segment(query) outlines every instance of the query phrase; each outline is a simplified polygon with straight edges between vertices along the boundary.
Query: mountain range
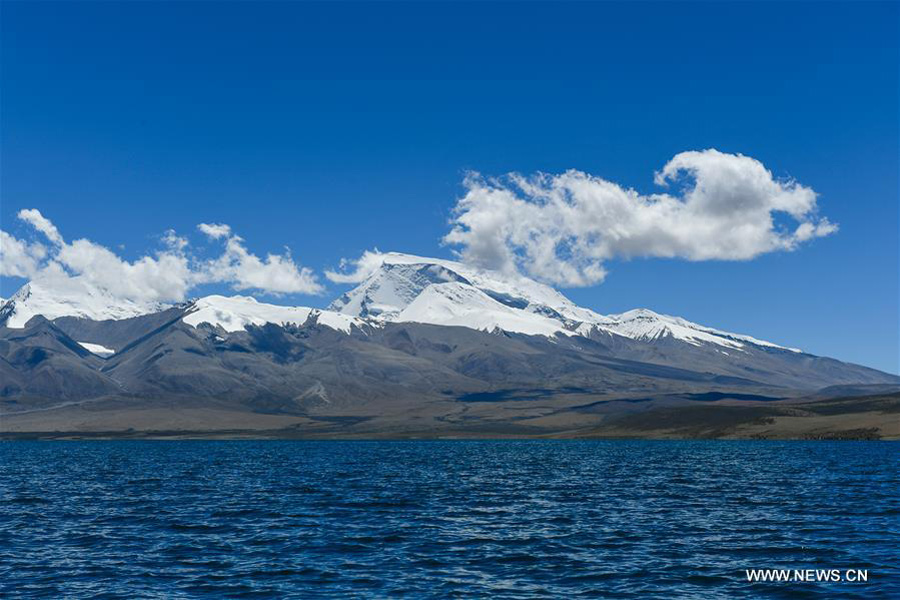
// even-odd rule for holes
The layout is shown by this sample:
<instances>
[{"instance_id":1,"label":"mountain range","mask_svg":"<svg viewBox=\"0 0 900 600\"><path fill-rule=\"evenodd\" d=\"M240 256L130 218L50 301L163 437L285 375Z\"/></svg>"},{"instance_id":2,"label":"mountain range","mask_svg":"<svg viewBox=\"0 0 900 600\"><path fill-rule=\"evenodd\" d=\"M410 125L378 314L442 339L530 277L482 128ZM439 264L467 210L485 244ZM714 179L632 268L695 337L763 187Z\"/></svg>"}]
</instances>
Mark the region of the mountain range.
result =
<instances>
[{"instance_id":1,"label":"mountain range","mask_svg":"<svg viewBox=\"0 0 900 600\"><path fill-rule=\"evenodd\" d=\"M479 269L459 262L390 253L371 274L325 309L265 304L247 296L208 296L176 305L123 301L79 278L29 282L0 306L0 433L11 435L39 433L209 435L272 435L280 437L378 437L600 435L630 422L631 432L652 421L667 432L664 415L674 410L720 407L766 408L742 415L742 424L714 429L716 436L763 427L805 412L816 402L838 402L837 398L890 394L900 389L898 376L641 309L606 316L578 306L552 288L522 276ZM894 404L876 405L854 429L884 433L881 420L892 426ZM832 432L835 423L820 426Z\"/></svg>"}]
</instances>

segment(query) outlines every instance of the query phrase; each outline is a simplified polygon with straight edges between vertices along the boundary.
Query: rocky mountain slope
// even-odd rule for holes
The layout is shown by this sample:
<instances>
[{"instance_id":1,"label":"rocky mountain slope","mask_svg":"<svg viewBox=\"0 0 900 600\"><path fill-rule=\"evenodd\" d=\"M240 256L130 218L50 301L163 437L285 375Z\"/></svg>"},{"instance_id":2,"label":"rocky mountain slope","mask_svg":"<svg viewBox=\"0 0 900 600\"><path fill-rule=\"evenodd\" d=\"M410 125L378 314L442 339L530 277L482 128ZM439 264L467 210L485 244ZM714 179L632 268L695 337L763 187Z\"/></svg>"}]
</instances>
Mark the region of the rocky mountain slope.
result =
<instances>
[{"instance_id":1,"label":"rocky mountain slope","mask_svg":"<svg viewBox=\"0 0 900 600\"><path fill-rule=\"evenodd\" d=\"M390 253L359 286L340 297L326 310L265 304L248 297L209 296L177 307L118 305L97 289L49 290L39 282L30 282L0 308L0 401L4 429L11 431L170 429L229 430L284 426L311 433L331 426L386 434L415 431L430 435L449 430L551 432L596 426L608 416L660 407L715 402L768 402L800 397L830 386L852 386L864 393L870 385L900 385L896 376L643 310L605 316L577 306L553 289L520 276L483 271L453 262Z\"/></svg>"}]
</instances>

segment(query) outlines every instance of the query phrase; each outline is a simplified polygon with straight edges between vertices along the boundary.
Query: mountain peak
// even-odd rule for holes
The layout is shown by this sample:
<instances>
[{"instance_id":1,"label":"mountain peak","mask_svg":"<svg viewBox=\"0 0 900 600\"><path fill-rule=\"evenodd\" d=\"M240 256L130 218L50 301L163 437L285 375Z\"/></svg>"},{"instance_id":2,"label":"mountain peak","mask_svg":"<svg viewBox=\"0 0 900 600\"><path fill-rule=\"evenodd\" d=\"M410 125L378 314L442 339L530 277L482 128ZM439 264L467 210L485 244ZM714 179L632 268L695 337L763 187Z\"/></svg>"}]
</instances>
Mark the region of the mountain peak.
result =
<instances>
[{"instance_id":1,"label":"mountain peak","mask_svg":"<svg viewBox=\"0 0 900 600\"><path fill-rule=\"evenodd\" d=\"M359 318L401 322L416 322L459 326L488 331L497 329L534 335L579 334L585 335L597 330L637 340L651 341L669 338L693 345L712 344L738 351L748 344L774 349L788 349L744 335L728 333L693 323L682 318L659 314L646 308L639 308L615 315L605 316L578 306L555 289L521 275L487 270L450 260L429 258L399 253L381 254L381 264L363 282L333 302L328 309Z\"/></svg>"},{"instance_id":2,"label":"mountain peak","mask_svg":"<svg viewBox=\"0 0 900 600\"><path fill-rule=\"evenodd\" d=\"M268 322L278 324L302 324L311 319L322 325L346 332L369 323L410 322L463 327L483 331L499 330L530 335L590 335L597 332L648 342L672 340L696 346L709 344L739 352L748 345L767 349L799 351L744 335L729 333L642 308L607 316L579 306L551 287L516 273L493 271L454 261L391 252L379 255L380 263L360 284L333 302L327 310L261 303L251 296L206 296L187 305L184 321L195 326L205 322L233 331ZM79 277L37 279L26 284L0 307L0 325L21 329L33 316L40 315L52 320L65 315L98 320L119 320L159 311L172 306L154 302L140 302L119 298Z\"/></svg>"},{"instance_id":3,"label":"mountain peak","mask_svg":"<svg viewBox=\"0 0 900 600\"><path fill-rule=\"evenodd\" d=\"M481 309L508 314L510 310L527 315L532 315L531 320L555 320L555 329L564 330L583 322L602 323L605 317L576 305L555 289L516 273L512 274L484 269L449 260L429 258L399 253L382 254L382 263L362 283L333 302L329 308L342 313L385 320L412 320L404 312L429 286L454 283L480 292L468 294L467 298L478 298ZM436 299L442 294L429 294ZM462 298L458 288L456 297ZM491 302L483 301L485 295Z\"/></svg>"},{"instance_id":4,"label":"mountain peak","mask_svg":"<svg viewBox=\"0 0 900 600\"><path fill-rule=\"evenodd\" d=\"M673 338L694 345L700 345L704 343L712 343L740 350L747 343L766 348L802 352L797 349L784 347L745 335L726 332L694 323L680 317L659 314L646 308L639 308L610 316L613 322L605 327L610 330L630 338L648 341L666 338Z\"/></svg>"},{"instance_id":5,"label":"mountain peak","mask_svg":"<svg viewBox=\"0 0 900 600\"><path fill-rule=\"evenodd\" d=\"M96 320L119 320L159 311L169 306L156 302L141 302L116 297L109 292L92 284L80 277L34 279L21 287L0 309L0 325L17 328L23 327L32 317L40 315L50 320L65 316L71 316Z\"/></svg>"},{"instance_id":6,"label":"mountain peak","mask_svg":"<svg viewBox=\"0 0 900 600\"><path fill-rule=\"evenodd\" d=\"M387 255L379 268L371 274L355 289L341 296L329 306L330 310L361 317L371 317L389 319L395 317L431 284L453 282L469 283L458 271L447 267L439 262L408 255L391 254Z\"/></svg>"},{"instance_id":7,"label":"mountain peak","mask_svg":"<svg viewBox=\"0 0 900 600\"><path fill-rule=\"evenodd\" d=\"M361 320L348 315L306 307L285 306L262 303L249 296L232 296L210 295L193 301L188 307L182 320L189 325L196 327L202 323L208 323L230 332L242 330L249 325L262 325L268 323L302 325L315 318L318 324L349 333L352 325L362 326Z\"/></svg>"}]
</instances>

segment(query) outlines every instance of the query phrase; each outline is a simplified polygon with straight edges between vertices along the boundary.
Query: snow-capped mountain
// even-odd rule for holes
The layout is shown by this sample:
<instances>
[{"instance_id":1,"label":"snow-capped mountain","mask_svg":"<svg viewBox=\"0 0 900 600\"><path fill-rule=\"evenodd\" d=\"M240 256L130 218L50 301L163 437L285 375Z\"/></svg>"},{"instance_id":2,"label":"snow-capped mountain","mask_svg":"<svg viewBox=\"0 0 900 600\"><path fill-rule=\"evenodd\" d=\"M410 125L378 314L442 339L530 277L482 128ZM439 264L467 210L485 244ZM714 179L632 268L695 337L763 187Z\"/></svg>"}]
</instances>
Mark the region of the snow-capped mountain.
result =
<instances>
[{"instance_id":1,"label":"snow-capped mountain","mask_svg":"<svg viewBox=\"0 0 900 600\"><path fill-rule=\"evenodd\" d=\"M819 357L641 309L607 316L579 307L552 288L514 274L494 273L450 261L390 253L363 282L334 302L330 310L269 304L244 296L210 296L171 306L123 302L80 281L66 287L39 280L25 286L0 308L0 403L7 428L11 418L30 431L180 430L185 428L243 430L249 423L315 434L331 427L360 427L363 434L404 431L457 433L458 428L521 434L549 433L594 427L611 414L682 403L777 400L837 387L841 394L864 394L899 389L900 377L825 357Z\"/></svg>"},{"instance_id":2,"label":"snow-capped mountain","mask_svg":"<svg viewBox=\"0 0 900 600\"><path fill-rule=\"evenodd\" d=\"M349 333L352 326L362 327L365 322L361 319L344 314L305 307L282 306L262 303L251 297L245 296L226 297L219 295L212 295L197 300L189 305L182 321L195 327L203 323L220 327L229 332L242 330L248 325L262 325L266 323L302 325L313 319L318 324Z\"/></svg>"},{"instance_id":3,"label":"snow-capped mountain","mask_svg":"<svg viewBox=\"0 0 900 600\"><path fill-rule=\"evenodd\" d=\"M157 303L142 303L115 297L101 289L77 278L48 282L32 281L26 284L7 301L0 304L0 324L13 328L23 328L30 319L39 315L51 320L63 317L77 317L96 321L121 320L158 312L173 307L173 304ZM230 332L243 329L248 325L261 325L265 323L302 325L312 319L322 325L349 333L352 325L362 326L363 320L344 314L306 307L296 307L262 303L252 297L239 295L233 296L210 295L181 305L186 309L183 321L193 327L205 322Z\"/></svg>"},{"instance_id":4,"label":"snow-capped mountain","mask_svg":"<svg viewBox=\"0 0 900 600\"><path fill-rule=\"evenodd\" d=\"M681 318L658 314L646 309L638 309L615 315L605 316L578 306L555 289L520 275L484 270L457 262L398 253L383 254L381 265L360 284L333 302L327 310L261 303L249 296L207 296L188 303L183 321L192 326L208 323L230 332L265 323L302 325L313 319L319 324L348 333L352 327L389 322L456 326L491 332L496 330L540 336L608 334L650 343L669 339L696 346L711 344L727 350L740 350L747 345L771 349L798 351L744 335L725 332L693 323ZM78 278L57 281L31 281L0 307L0 322L8 327L21 328L34 316L41 315L49 319L71 316L96 320L120 320L160 311L172 306L158 303L142 303L121 299Z\"/></svg>"},{"instance_id":5,"label":"snow-capped mountain","mask_svg":"<svg viewBox=\"0 0 900 600\"><path fill-rule=\"evenodd\" d=\"M693 323L679 317L658 314L647 309L635 309L621 314L609 315L610 322L603 324L602 329L636 340L653 341L669 337L697 346L707 342L736 349L740 349L746 344L801 353L800 349L788 348L745 335L726 332Z\"/></svg>"},{"instance_id":6,"label":"snow-capped mountain","mask_svg":"<svg viewBox=\"0 0 900 600\"><path fill-rule=\"evenodd\" d=\"M738 350L749 344L768 348L798 351L744 335L725 332L693 323L681 318L658 314L645 308L614 315L605 316L578 306L554 289L524 277L479 269L456 262L395 253L384 254L382 265L357 287L339 298L328 308L352 316L392 322L413 322L467 327L484 331L500 330L535 335L587 335L598 331L647 342L670 338L696 346L707 343Z\"/></svg>"},{"instance_id":7,"label":"snow-capped mountain","mask_svg":"<svg viewBox=\"0 0 900 600\"><path fill-rule=\"evenodd\" d=\"M70 316L98 320L119 320L156 312L169 307L159 302L141 302L115 297L110 293L78 277L47 280L33 280L23 286L0 307L0 324L15 328L22 328L32 317L40 315L50 320L66 316Z\"/></svg>"},{"instance_id":8,"label":"snow-capped mountain","mask_svg":"<svg viewBox=\"0 0 900 600\"><path fill-rule=\"evenodd\" d=\"M553 288L520 275L484 270L453 261L396 253L383 254L383 263L358 286L332 303L328 309L361 317L374 317L387 320L415 320L400 315L426 290L434 285L456 283L460 287L470 288L470 293L463 298L453 292L454 286L447 287L448 294L438 293L434 297L456 296L452 303L462 310L466 301L480 304L482 309L504 313L498 306L517 311L520 316L524 313L554 320L557 324L602 323L606 318L590 310L579 307ZM483 295L496 303L485 302Z\"/></svg>"}]
</instances>

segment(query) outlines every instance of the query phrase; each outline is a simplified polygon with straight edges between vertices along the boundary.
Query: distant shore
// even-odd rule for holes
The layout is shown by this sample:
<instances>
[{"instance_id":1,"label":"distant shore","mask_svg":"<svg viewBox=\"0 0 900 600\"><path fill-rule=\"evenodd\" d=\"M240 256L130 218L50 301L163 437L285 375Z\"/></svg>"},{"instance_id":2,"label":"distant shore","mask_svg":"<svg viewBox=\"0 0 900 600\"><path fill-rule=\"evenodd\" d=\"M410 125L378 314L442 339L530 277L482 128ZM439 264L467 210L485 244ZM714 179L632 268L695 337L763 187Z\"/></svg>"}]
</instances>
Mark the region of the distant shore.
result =
<instances>
[{"instance_id":1,"label":"distant shore","mask_svg":"<svg viewBox=\"0 0 900 600\"><path fill-rule=\"evenodd\" d=\"M571 418L559 420L556 429L549 423L541 426L485 421L418 428L403 422L379 422L360 417L324 417L302 418L292 416L258 415L251 413L236 415L190 413L172 408L169 423L184 415L185 427L154 427L155 413L118 413L113 420L89 419L81 411L77 428L58 427L60 415L44 415L55 427L42 429L40 420L21 422L14 413L0 416L0 440L108 440L112 439L169 440L194 439L396 440L453 439L578 439L757 440L900 440L900 393L808 402L742 402L694 404L674 407L658 407L638 412L605 416L597 423L579 428ZM128 427L102 427L104 422L120 422ZM207 426L195 426L205 414L209 420ZM228 426L239 419L244 426Z\"/></svg>"}]
</instances>

